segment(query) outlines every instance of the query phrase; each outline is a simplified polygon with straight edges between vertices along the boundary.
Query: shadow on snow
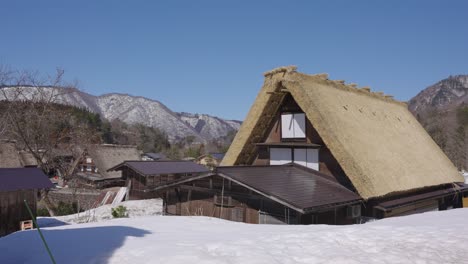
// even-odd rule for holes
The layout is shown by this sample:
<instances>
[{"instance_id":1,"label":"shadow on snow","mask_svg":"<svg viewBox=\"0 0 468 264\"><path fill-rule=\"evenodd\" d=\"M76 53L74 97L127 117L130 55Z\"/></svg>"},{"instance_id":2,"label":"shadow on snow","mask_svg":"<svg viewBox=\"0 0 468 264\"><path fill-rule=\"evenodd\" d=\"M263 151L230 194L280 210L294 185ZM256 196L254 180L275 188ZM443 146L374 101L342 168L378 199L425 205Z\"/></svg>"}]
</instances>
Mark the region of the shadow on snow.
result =
<instances>
[{"instance_id":1,"label":"shadow on snow","mask_svg":"<svg viewBox=\"0 0 468 264\"><path fill-rule=\"evenodd\" d=\"M143 237L151 232L133 227L121 226L103 226L101 227L79 228L69 229L41 230L57 263L107 263L109 259L116 250L121 247L127 237ZM0 263L51 263L50 259L37 231L37 230L17 232L5 237L0 238Z\"/></svg>"}]
</instances>

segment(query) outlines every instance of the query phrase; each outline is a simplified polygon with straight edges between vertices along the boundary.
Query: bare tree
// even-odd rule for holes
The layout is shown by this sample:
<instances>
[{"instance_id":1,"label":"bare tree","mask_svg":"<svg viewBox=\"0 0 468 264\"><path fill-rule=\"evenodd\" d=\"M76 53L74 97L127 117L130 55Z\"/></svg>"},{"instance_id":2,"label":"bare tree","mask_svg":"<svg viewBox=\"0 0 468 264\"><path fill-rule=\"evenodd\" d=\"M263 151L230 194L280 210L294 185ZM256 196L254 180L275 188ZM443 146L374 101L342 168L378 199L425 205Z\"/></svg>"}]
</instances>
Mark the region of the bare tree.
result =
<instances>
[{"instance_id":1,"label":"bare tree","mask_svg":"<svg viewBox=\"0 0 468 264\"><path fill-rule=\"evenodd\" d=\"M75 90L75 86L63 82L64 70L58 70L54 76L48 76L44 78L34 72L12 71L0 66L0 98L2 105L0 116L0 136L6 136L17 141L20 147L31 153L40 168L49 175L55 174L69 181L73 174L84 149L90 144L99 142L99 136L84 122L77 118L73 108L61 105L63 96ZM43 191L42 197L51 216L55 214L52 204L48 198L48 191Z\"/></svg>"}]
</instances>

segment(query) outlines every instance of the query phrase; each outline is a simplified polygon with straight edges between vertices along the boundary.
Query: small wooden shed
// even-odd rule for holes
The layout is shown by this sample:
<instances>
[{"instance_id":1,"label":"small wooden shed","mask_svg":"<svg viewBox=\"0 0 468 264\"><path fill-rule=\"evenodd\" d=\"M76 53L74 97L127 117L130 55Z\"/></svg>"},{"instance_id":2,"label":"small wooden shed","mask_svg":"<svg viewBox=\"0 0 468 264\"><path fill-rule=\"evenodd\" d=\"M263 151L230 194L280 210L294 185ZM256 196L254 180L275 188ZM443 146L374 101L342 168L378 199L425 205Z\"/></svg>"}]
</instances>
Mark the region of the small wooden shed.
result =
<instances>
[{"instance_id":1,"label":"small wooden shed","mask_svg":"<svg viewBox=\"0 0 468 264\"><path fill-rule=\"evenodd\" d=\"M20 230L20 221L31 220L31 218L24 204L25 199L33 212L36 212L37 202L38 190L53 187L53 185L46 175L39 168L0 168L0 237L16 231Z\"/></svg>"}]
</instances>

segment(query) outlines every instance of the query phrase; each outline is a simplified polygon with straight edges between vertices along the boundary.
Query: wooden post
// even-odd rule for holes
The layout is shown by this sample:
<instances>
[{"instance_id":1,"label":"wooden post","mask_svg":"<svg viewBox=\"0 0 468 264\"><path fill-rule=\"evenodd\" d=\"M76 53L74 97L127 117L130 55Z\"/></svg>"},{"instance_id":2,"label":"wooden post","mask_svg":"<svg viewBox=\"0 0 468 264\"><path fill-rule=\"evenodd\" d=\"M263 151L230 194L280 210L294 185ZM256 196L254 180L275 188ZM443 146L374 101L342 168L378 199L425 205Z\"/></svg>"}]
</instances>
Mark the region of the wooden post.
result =
<instances>
[{"instance_id":1,"label":"wooden post","mask_svg":"<svg viewBox=\"0 0 468 264\"><path fill-rule=\"evenodd\" d=\"M224 203L223 205L224 199L224 178L223 176L222 185L221 200L220 216L221 219L222 217L223 207Z\"/></svg>"}]
</instances>

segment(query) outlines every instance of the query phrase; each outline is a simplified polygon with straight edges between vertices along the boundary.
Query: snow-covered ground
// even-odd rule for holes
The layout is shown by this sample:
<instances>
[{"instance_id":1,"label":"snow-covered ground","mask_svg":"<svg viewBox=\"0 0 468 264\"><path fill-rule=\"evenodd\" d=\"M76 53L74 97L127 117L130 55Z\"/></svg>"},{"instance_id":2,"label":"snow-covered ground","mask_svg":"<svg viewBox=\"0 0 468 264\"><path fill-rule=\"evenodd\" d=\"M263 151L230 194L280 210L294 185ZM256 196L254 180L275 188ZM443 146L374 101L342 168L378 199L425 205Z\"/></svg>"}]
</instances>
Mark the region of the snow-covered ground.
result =
<instances>
[{"instance_id":1,"label":"snow-covered ground","mask_svg":"<svg viewBox=\"0 0 468 264\"><path fill-rule=\"evenodd\" d=\"M253 225L226 221L214 218L201 217L153 216L110 220L95 223L75 224L44 228L43 232L58 263L208 263L212 264L237 263L435 263L467 263L468 247L467 243L468 231L468 209L457 209L449 211L433 212L409 216L387 219L361 225L343 226L312 225L306 226ZM36 230L15 233L0 239L0 263L51 263Z\"/></svg>"},{"instance_id":2,"label":"snow-covered ground","mask_svg":"<svg viewBox=\"0 0 468 264\"><path fill-rule=\"evenodd\" d=\"M42 217L38 219L39 226L44 227L55 226L67 224L74 224L94 222L101 222L101 221L113 219L112 213L111 209L120 205L126 206L128 217L131 218L145 216L161 215L163 203L161 199L148 199L146 200L141 200L127 201L120 203L115 206L109 204L77 214L63 216L53 217Z\"/></svg>"}]
</instances>

